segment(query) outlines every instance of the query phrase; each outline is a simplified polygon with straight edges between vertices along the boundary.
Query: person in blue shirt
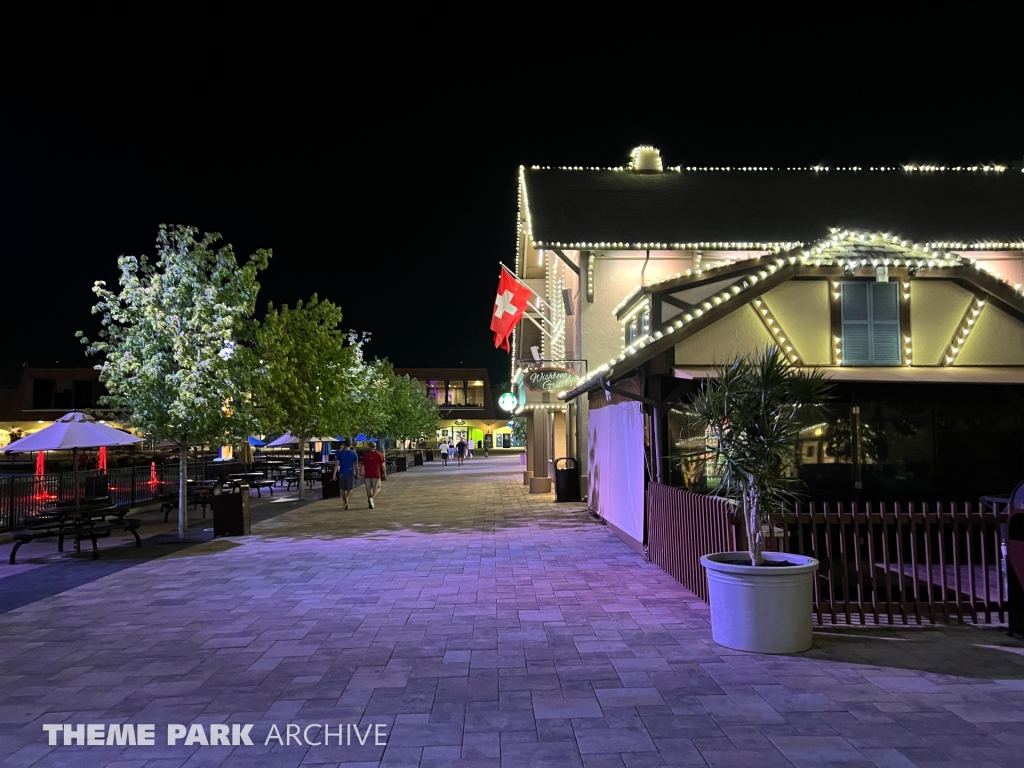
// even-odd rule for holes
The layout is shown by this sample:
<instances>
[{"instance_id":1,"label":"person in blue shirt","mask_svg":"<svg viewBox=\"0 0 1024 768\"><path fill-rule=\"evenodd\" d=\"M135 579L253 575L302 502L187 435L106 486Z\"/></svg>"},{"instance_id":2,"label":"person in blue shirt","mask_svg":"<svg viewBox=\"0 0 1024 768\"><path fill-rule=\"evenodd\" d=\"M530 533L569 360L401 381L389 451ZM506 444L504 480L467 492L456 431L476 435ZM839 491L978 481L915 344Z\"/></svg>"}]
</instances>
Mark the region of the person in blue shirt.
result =
<instances>
[{"instance_id":1,"label":"person in blue shirt","mask_svg":"<svg viewBox=\"0 0 1024 768\"><path fill-rule=\"evenodd\" d=\"M340 493L345 510L349 510L348 498L354 488L356 475L356 467L358 463L358 454L351 447L350 440L344 440L342 449L336 453L335 460L334 477L338 480Z\"/></svg>"}]
</instances>

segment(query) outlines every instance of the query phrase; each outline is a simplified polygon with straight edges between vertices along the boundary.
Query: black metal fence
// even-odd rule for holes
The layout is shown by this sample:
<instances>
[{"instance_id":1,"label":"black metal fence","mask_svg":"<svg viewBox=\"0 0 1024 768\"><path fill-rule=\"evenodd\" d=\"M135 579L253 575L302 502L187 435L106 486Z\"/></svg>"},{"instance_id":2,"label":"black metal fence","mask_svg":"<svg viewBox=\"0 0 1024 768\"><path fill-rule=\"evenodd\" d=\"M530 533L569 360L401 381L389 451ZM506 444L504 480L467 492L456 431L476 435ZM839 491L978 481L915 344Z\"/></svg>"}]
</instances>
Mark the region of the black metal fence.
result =
<instances>
[{"instance_id":1,"label":"black metal fence","mask_svg":"<svg viewBox=\"0 0 1024 768\"><path fill-rule=\"evenodd\" d=\"M109 496L112 504L119 507L134 506L157 500L162 493L176 492L179 480L179 463L159 464L114 468L104 472L90 470L77 473L68 472L52 473L38 476L26 475L12 475L0 478L0 533L18 529L58 502L93 496ZM243 466L235 462L206 463L202 462L190 462L187 466L187 478L191 480L226 477L230 473L244 471Z\"/></svg>"}]
</instances>

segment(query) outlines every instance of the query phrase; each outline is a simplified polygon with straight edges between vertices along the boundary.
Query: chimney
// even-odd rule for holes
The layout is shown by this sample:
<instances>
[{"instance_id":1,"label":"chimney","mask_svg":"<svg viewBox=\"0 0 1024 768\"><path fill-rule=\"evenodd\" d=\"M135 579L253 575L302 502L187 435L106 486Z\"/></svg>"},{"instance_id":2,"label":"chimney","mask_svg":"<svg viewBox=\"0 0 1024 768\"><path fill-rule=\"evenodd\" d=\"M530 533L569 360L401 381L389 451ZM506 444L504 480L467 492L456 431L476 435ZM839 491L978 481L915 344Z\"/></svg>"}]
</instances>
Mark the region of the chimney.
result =
<instances>
[{"instance_id":1,"label":"chimney","mask_svg":"<svg viewBox=\"0 0 1024 768\"><path fill-rule=\"evenodd\" d=\"M636 173L651 174L663 172L663 168L659 150L651 146L638 146L633 149L630 154L630 169Z\"/></svg>"}]
</instances>

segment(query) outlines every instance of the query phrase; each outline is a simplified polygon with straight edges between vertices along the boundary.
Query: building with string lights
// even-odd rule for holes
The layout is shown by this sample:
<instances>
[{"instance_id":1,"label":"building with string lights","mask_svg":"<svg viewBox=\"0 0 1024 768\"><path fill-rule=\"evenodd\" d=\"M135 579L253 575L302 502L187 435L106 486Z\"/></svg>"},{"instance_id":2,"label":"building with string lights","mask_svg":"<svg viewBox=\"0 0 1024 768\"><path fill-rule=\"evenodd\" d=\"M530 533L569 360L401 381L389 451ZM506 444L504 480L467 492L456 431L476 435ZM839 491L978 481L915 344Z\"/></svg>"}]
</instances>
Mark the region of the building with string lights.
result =
<instances>
[{"instance_id":1,"label":"building with string lights","mask_svg":"<svg viewBox=\"0 0 1024 768\"><path fill-rule=\"evenodd\" d=\"M704 433L686 416L689 394L721 364L773 343L800 366L823 368L836 386L827 417L803 431L791 468L812 495L835 500L966 499L1009 490L1024 474L1024 176L1018 165L763 168L667 167L654 147L637 147L622 167L520 167L516 274L535 291L536 305L519 324L513 346L512 376L520 395L519 410L528 420L528 468L535 478L550 478L560 455L578 460L589 505L639 549L646 539L645 495L651 482L713 490L716 480ZM527 387L531 377L557 383L547 390Z\"/></svg>"}]
</instances>

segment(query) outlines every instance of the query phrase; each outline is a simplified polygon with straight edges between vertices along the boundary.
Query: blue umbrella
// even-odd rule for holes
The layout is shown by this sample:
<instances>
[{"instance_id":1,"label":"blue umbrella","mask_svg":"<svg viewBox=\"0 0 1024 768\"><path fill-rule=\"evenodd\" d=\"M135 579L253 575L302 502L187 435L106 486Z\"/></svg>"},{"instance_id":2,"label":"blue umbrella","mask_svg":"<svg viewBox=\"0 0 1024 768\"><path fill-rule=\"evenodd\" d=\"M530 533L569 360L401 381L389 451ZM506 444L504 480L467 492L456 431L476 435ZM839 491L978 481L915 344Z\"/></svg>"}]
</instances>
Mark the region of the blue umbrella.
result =
<instances>
[{"instance_id":1,"label":"blue umbrella","mask_svg":"<svg viewBox=\"0 0 1024 768\"><path fill-rule=\"evenodd\" d=\"M262 447L267 444L263 441L257 438L249 435L248 440L249 444L254 447Z\"/></svg>"}]
</instances>

